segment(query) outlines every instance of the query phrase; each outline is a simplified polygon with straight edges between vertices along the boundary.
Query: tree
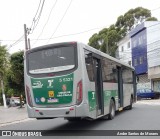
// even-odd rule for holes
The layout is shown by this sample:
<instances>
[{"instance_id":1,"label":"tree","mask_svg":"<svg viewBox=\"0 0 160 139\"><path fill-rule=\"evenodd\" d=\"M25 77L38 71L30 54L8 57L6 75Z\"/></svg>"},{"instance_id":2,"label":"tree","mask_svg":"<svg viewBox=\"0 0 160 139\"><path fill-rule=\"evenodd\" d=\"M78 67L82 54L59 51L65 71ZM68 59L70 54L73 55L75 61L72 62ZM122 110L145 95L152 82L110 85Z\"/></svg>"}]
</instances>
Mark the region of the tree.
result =
<instances>
[{"instance_id":1,"label":"tree","mask_svg":"<svg viewBox=\"0 0 160 139\"><path fill-rule=\"evenodd\" d=\"M138 24L139 24L145 21L157 21L157 18L153 17L151 17L151 11L145 8L141 7L138 7L134 9L131 9L123 15L122 15L117 18L117 22L115 24L116 26L121 28L122 30L122 28L126 30L126 34L128 32Z\"/></svg>"},{"instance_id":2,"label":"tree","mask_svg":"<svg viewBox=\"0 0 160 139\"><path fill-rule=\"evenodd\" d=\"M6 103L4 93L4 82L5 74L7 67L8 59L7 61L8 56L8 52L7 51L6 46L0 46L0 80L3 97L3 102L5 107L6 105Z\"/></svg>"},{"instance_id":3,"label":"tree","mask_svg":"<svg viewBox=\"0 0 160 139\"><path fill-rule=\"evenodd\" d=\"M22 101L21 99L23 95L24 97L24 71L23 56L24 52L22 51L18 52L17 52L11 55L10 62L11 66L10 68L10 72L8 76L9 84L10 82L10 87L16 91L16 93L20 96L21 108L22 106Z\"/></svg>"},{"instance_id":4,"label":"tree","mask_svg":"<svg viewBox=\"0 0 160 139\"><path fill-rule=\"evenodd\" d=\"M97 33L91 36L91 37L88 44L93 47L97 49L107 53L112 56L115 56L115 52L117 48L117 43L124 37L125 37L128 32L133 28L139 24L145 21L157 21L157 18L153 17L151 17L151 13L150 10L146 9L142 7L138 7L134 9L131 9L123 15L120 15L117 19L116 23L112 25L108 28L105 28L100 31L99 31L98 35ZM108 53L107 51L108 49Z\"/></svg>"},{"instance_id":5,"label":"tree","mask_svg":"<svg viewBox=\"0 0 160 139\"><path fill-rule=\"evenodd\" d=\"M157 21L157 18L153 17L150 17L145 20L147 21Z\"/></svg>"},{"instance_id":6,"label":"tree","mask_svg":"<svg viewBox=\"0 0 160 139\"><path fill-rule=\"evenodd\" d=\"M7 56L8 58L8 53L6 49L6 46L0 46L0 79L4 79L2 78L4 77L7 66L8 61Z\"/></svg>"},{"instance_id":7,"label":"tree","mask_svg":"<svg viewBox=\"0 0 160 139\"><path fill-rule=\"evenodd\" d=\"M112 56L114 56L114 51L117 47L117 43L120 39L121 37L119 28L116 28L115 25L111 25L109 28L105 28L101 30L98 34L94 34L89 40L89 45L97 49L102 51L103 52L107 53Z\"/></svg>"}]
</instances>

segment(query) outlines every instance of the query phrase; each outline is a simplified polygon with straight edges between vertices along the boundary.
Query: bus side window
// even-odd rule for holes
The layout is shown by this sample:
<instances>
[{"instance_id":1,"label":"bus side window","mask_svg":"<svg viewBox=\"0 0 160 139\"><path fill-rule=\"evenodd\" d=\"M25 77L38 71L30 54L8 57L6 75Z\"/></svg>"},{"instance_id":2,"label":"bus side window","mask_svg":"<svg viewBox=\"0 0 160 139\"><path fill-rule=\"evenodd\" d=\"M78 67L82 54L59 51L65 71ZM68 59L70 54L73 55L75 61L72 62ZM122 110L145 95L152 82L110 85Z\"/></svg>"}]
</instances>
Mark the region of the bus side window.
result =
<instances>
[{"instance_id":1,"label":"bus side window","mask_svg":"<svg viewBox=\"0 0 160 139\"><path fill-rule=\"evenodd\" d=\"M123 68L122 73L123 84L124 83L133 83L133 77L132 70L131 70L127 68Z\"/></svg>"},{"instance_id":2,"label":"bus side window","mask_svg":"<svg viewBox=\"0 0 160 139\"><path fill-rule=\"evenodd\" d=\"M103 82L109 82L116 83L117 81L117 75L116 64L112 61L106 58L105 57L102 61L102 63L103 67L102 65L103 69L102 70Z\"/></svg>"},{"instance_id":3,"label":"bus side window","mask_svg":"<svg viewBox=\"0 0 160 139\"><path fill-rule=\"evenodd\" d=\"M92 53L86 50L84 50L85 54L85 62L88 75L90 81L95 81L94 72L93 66L93 62Z\"/></svg>"}]
</instances>

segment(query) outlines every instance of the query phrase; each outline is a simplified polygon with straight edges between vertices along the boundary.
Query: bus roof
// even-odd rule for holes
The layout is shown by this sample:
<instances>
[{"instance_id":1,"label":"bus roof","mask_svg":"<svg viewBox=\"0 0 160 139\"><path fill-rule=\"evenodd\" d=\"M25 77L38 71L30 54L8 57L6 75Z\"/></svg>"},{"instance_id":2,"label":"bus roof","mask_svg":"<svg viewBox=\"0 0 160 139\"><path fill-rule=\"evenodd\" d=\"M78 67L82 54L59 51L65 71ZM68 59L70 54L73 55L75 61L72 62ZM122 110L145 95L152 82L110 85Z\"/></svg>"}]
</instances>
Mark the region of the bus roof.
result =
<instances>
[{"instance_id":1,"label":"bus roof","mask_svg":"<svg viewBox=\"0 0 160 139\"><path fill-rule=\"evenodd\" d=\"M109 55L94 48L90 46L80 42L73 41L71 42L65 42L50 44L41 46L33 48L30 50L27 51L30 52L41 49L48 47L51 47L59 45L72 44L76 44L76 42L78 46L78 44L82 44L84 48L92 52L100 55L107 58L112 60L120 64L130 68L134 70L135 70L134 67L133 67L128 64L124 63L124 62L117 59Z\"/></svg>"}]
</instances>

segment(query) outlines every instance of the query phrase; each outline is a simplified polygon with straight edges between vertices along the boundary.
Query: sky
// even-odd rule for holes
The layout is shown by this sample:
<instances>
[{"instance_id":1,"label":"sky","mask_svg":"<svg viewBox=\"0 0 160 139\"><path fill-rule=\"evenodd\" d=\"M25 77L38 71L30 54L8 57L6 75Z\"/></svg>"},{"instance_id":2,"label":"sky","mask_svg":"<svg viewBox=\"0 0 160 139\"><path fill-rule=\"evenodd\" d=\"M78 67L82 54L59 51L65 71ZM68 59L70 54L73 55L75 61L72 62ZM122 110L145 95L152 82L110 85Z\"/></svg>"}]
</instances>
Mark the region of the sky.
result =
<instances>
[{"instance_id":1,"label":"sky","mask_svg":"<svg viewBox=\"0 0 160 139\"><path fill-rule=\"evenodd\" d=\"M88 43L89 39L94 33L98 33L102 28L108 27L116 22L118 16L123 15L129 10L140 6L151 10L152 15L160 20L160 0L45 0L41 16L38 23L36 27L31 34L28 35L31 41L31 48L53 43L73 41L77 41L82 42L86 44ZM42 5L43 0L0 0L0 19L1 17L0 26L0 41L1 45L7 45L7 48L10 48L8 52L13 53L25 49L25 44L23 34L24 36L24 24L26 24L27 28L30 28L32 24L38 8L40 1ZM20 42L15 45L13 45L19 38Z\"/></svg>"}]
</instances>

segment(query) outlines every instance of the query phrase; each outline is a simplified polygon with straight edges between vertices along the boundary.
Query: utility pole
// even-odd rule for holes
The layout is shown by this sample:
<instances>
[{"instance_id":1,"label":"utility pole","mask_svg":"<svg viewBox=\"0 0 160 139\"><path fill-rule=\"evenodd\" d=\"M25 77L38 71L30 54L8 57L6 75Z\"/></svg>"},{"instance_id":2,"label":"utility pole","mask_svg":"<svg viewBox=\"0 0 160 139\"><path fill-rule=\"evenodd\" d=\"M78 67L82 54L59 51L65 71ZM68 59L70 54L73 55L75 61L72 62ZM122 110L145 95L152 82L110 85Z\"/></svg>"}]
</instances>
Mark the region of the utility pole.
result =
<instances>
[{"instance_id":1,"label":"utility pole","mask_svg":"<svg viewBox=\"0 0 160 139\"><path fill-rule=\"evenodd\" d=\"M3 79L1 79L1 84L2 94L3 100L4 108L7 108L6 101L6 99L4 91L4 86Z\"/></svg>"},{"instance_id":2,"label":"utility pole","mask_svg":"<svg viewBox=\"0 0 160 139\"><path fill-rule=\"evenodd\" d=\"M28 48L31 49L30 40L28 37Z\"/></svg>"},{"instance_id":3,"label":"utility pole","mask_svg":"<svg viewBox=\"0 0 160 139\"><path fill-rule=\"evenodd\" d=\"M24 24L24 31L25 43L25 51L29 50L28 49L27 36L27 31L26 24Z\"/></svg>"}]
</instances>

